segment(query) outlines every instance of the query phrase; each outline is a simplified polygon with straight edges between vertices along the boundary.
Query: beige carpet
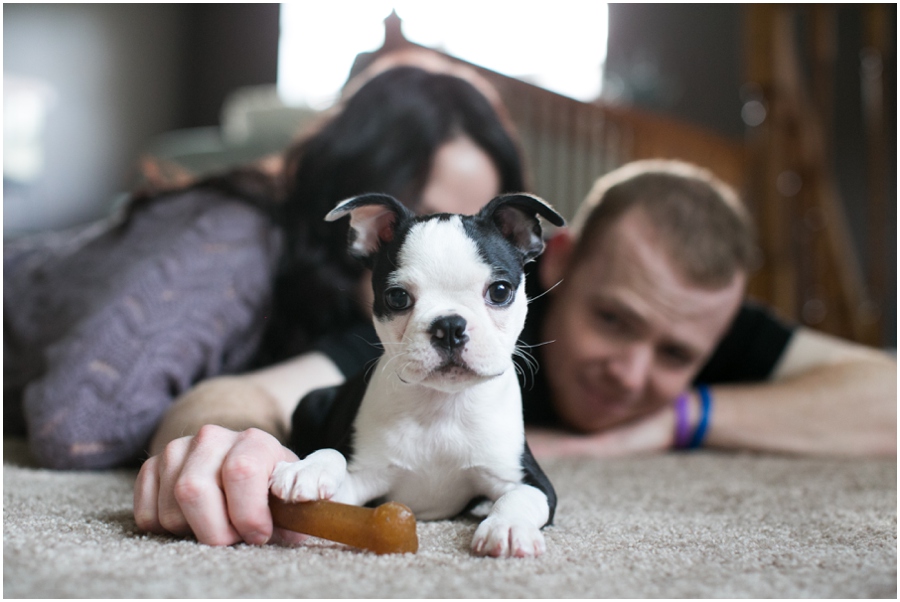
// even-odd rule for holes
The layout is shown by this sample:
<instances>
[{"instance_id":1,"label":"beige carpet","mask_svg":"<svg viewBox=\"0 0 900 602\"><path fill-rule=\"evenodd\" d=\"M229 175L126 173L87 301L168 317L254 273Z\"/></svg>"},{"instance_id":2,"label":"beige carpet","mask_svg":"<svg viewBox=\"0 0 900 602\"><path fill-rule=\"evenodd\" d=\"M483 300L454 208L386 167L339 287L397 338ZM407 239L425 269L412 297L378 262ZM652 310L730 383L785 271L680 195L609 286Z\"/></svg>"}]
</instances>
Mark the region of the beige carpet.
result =
<instances>
[{"instance_id":1,"label":"beige carpet","mask_svg":"<svg viewBox=\"0 0 900 602\"><path fill-rule=\"evenodd\" d=\"M679 454L602 462L572 459L542 462L560 496L556 525L546 530L548 553L538 560L497 560L471 557L467 549L476 524L472 518L419 524L420 552L414 555L380 557L318 540L297 548L237 546L211 549L194 541L138 534L131 514L133 471L60 473L32 468L22 441L4 441L3 493L4 596L45 598L238 597L390 598L475 597L655 597L864 598L897 596L897 466L895 461L839 461L709 453Z\"/></svg>"}]
</instances>

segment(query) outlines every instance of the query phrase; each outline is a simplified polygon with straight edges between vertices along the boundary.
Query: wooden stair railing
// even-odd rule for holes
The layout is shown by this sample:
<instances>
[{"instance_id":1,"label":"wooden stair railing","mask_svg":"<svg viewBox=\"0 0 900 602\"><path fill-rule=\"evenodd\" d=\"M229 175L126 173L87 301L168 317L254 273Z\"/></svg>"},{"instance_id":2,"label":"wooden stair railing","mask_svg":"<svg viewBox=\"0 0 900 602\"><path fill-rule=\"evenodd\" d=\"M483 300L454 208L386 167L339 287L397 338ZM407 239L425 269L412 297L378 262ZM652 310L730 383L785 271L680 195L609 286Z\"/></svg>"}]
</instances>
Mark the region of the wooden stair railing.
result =
<instances>
[{"instance_id":1,"label":"wooden stair railing","mask_svg":"<svg viewBox=\"0 0 900 602\"><path fill-rule=\"evenodd\" d=\"M749 5L746 10L745 29L747 76L765 109L765 119L748 132L748 197L759 224L760 241L766 260L754 283L757 294L775 306L783 314L815 328L864 343L878 345L882 342L882 316L875 304L853 241L832 166L833 73L835 33L833 7L823 6L798 7L790 5ZM796 19L807 17L811 34L811 76L807 79L801 65ZM878 272L885 253L882 235L877 257L869 258L870 274ZM869 208L882 215L886 199L869 196ZM885 230L883 224L871 224L873 237Z\"/></svg>"}]
</instances>

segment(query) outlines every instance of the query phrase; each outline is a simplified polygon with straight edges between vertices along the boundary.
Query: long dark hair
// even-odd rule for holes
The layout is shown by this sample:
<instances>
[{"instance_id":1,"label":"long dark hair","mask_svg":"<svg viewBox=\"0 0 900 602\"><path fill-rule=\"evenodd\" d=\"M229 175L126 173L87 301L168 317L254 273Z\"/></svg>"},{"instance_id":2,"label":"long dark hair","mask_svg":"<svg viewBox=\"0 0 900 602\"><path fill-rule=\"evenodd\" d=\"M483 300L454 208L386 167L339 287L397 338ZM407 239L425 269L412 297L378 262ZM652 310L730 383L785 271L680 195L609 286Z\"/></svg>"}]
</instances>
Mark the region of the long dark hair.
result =
<instances>
[{"instance_id":1,"label":"long dark hair","mask_svg":"<svg viewBox=\"0 0 900 602\"><path fill-rule=\"evenodd\" d=\"M396 67L372 78L347 100L341 111L310 136L286 152L284 201L275 207L275 219L283 230L284 246L273 289L273 304L264 338L255 365L265 365L304 352L318 337L363 319L356 296L362 270L346 252L347 220L329 224L322 219L340 200L369 191L392 194L413 210L417 209L436 151L442 144L461 134L469 137L491 157L501 177L501 193L525 190L524 176L518 144L490 102L469 82L454 76L435 73L412 67Z\"/></svg>"}]
</instances>

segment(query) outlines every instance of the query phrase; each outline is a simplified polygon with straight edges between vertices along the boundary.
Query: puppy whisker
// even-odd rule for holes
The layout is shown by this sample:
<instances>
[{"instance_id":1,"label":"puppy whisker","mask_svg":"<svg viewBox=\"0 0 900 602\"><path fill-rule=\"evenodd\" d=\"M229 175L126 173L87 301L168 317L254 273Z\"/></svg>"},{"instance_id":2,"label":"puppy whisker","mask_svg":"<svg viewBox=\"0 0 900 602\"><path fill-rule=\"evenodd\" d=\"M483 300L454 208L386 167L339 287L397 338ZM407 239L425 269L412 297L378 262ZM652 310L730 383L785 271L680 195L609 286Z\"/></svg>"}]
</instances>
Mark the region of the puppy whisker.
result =
<instances>
[{"instance_id":1,"label":"puppy whisker","mask_svg":"<svg viewBox=\"0 0 900 602\"><path fill-rule=\"evenodd\" d=\"M381 373L383 373L387 370L391 363L396 361L402 358L406 358L409 354L408 352L402 352L402 353L391 355L393 356L389 357L382 367Z\"/></svg>"},{"instance_id":2,"label":"puppy whisker","mask_svg":"<svg viewBox=\"0 0 900 602\"><path fill-rule=\"evenodd\" d=\"M532 298L527 299L527 303L531 303L547 294L562 283L563 281L562 279L556 283L548 289L540 294Z\"/></svg>"},{"instance_id":3,"label":"puppy whisker","mask_svg":"<svg viewBox=\"0 0 900 602\"><path fill-rule=\"evenodd\" d=\"M528 388L533 388L536 375L539 370L539 363L535 357L525 349L535 347L519 343L513 349L513 356L521 358L523 366L518 362L514 361L514 365L522 378L523 386L528 384L528 376L531 375L531 382Z\"/></svg>"}]
</instances>

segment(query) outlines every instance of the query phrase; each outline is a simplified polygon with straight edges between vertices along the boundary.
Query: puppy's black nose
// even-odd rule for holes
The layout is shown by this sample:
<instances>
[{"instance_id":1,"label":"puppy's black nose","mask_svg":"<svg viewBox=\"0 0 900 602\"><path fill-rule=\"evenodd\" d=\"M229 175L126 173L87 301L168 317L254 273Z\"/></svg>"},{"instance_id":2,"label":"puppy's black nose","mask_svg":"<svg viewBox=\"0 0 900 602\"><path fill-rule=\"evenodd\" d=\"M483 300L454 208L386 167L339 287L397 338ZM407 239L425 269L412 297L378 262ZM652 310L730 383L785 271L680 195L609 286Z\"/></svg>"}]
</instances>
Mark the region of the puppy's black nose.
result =
<instances>
[{"instance_id":1,"label":"puppy's black nose","mask_svg":"<svg viewBox=\"0 0 900 602\"><path fill-rule=\"evenodd\" d=\"M457 315L450 315L437 318L431 325L429 331L432 336L431 339L432 345L439 349L443 349L449 351L455 350L463 346L470 339L465 332L467 323L465 319Z\"/></svg>"}]
</instances>

